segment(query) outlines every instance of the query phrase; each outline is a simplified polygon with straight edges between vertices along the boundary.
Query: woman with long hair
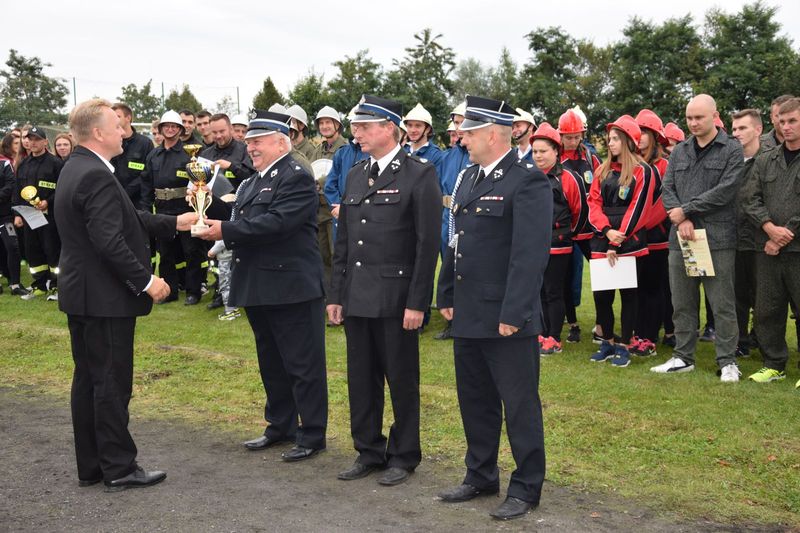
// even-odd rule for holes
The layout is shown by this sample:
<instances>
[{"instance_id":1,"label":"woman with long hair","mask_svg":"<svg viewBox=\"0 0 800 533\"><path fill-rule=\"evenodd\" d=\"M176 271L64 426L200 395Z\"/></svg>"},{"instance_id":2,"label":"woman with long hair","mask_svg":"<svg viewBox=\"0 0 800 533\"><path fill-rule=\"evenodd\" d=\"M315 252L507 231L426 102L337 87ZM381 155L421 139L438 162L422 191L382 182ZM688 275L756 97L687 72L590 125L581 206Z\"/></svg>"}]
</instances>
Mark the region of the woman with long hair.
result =
<instances>
[{"instance_id":1,"label":"woman with long hair","mask_svg":"<svg viewBox=\"0 0 800 533\"><path fill-rule=\"evenodd\" d=\"M648 254L646 235L646 226L651 199L652 170L646 165L638 154L638 144L641 138L641 130L634 119L628 115L624 115L607 126L607 144L609 157L600 167L591 187L589 198L589 219L596 233L591 242L593 259L605 258L613 267L620 257L640 257ZM616 343L613 335L614 319L613 303L615 290L594 291L594 297L598 322L601 327L603 339L599 350L589 358L593 362L603 362L610 359L615 367L627 367L630 361L630 353L628 349L635 325L637 309L637 289L620 289L621 305L621 341Z\"/></svg>"},{"instance_id":2,"label":"woman with long hair","mask_svg":"<svg viewBox=\"0 0 800 533\"><path fill-rule=\"evenodd\" d=\"M67 160L71 154L74 148L74 143L72 137L67 133L61 133L56 136L54 142L55 154L63 161Z\"/></svg>"},{"instance_id":3,"label":"woman with long hair","mask_svg":"<svg viewBox=\"0 0 800 533\"><path fill-rule=\"evenodd\" d=\"M561 136L549 123L543 122L530 138L532 158L538 168L548 176L553 195L553 216L552 237L549 260L545 271L541 294L541 299L545 322L544 334L540 336L540 354L544 356L562 352L561 336L565 315L565 285L570 272L574 238L584 226L588 217L588 204L582 177L575 172L565 169L560 162Z\"/></svg>"},{"instance_id":4,"label":"woman with long hair","mask_svg":"<svg viewBox=\"0 0 800 533\"><path fill-rule=\"evenodd\" d=\"M9 287L13 295L23 296L28 293L20 284L20 263L21 259L17 232L13 227L14 215L12 211L12 207L15 184L15 165L21 144L19 137L12 132L4 136L0 145L0 243L4 252L0 255L4 264L0 270L8 277ZM0 293L2 293L2 286L0 286Z\"/></svg>"}]
</instances>

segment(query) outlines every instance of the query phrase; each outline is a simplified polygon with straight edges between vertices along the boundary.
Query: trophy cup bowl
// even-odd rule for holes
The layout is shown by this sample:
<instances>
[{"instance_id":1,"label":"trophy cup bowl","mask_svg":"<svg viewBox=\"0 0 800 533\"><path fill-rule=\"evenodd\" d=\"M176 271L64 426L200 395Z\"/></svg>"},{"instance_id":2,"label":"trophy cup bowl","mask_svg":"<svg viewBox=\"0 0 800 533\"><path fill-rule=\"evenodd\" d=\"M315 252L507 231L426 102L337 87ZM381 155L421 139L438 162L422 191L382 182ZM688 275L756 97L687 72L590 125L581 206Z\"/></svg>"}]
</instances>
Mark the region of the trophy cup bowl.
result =
<instances>
[{"instance_id":1,"label":"trophy cup bowl","mask_svg":"<svg viewBox=\"0 0 800 533\"><path fill-rule=\"evenodd\" d=\"M196 189L191 194L190 204L198 216L197 223L191 226L191 235L194 236L205 231L209 227L205 222L205 214L212 201L212 196L210 192L203 189L214 173L214 167L209 163L202 163L198 161L196 155L204 146L197 144L190 144L183 147L186 152L191 158L190 162L185 167L188 173L189 179Z\"/></svg>"},{"instance_id":2,"label":"trophy cup bowl","mask_svg":"<svg viewBox=\"0 0 800 533\"><path fill-rule=\"evenodd\" d=\"M30 203L34 207L42 201L37 197L38 191L35 186L26 186L21 189L20 194L21 198L26 201Z\"/></svg>"}]
</instances>

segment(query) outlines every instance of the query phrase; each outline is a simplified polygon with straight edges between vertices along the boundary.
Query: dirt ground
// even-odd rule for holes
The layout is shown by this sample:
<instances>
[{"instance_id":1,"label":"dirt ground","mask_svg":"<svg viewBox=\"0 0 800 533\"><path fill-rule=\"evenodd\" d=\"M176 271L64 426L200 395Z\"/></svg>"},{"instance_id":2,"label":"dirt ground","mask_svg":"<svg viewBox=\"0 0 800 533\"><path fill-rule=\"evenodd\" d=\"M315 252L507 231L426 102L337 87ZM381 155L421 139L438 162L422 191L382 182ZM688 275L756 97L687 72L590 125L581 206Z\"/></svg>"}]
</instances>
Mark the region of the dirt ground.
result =
<instances>
[{"instance_id":1,"label":"dirt ground","mask_svg":"<svg viewBox=\"0 0 800 533\"><path fill-rule=\"evenodd\" d=\"M487 513L502 502L500 498L488 497L461 504L444 504L436 499L437 492L461 481L462 472L424 462L406 484L390 488L378 486L375 475L352 482L337 481L335 473L349 466L354 458L352 450L332 447L312 460L293 464L282 463L280 455L289 445L252 453L241 447L242 436L171 421L132 420L131 429L139 449L139 463L146 468L167 470L167 481L154 487L107 494L100 485L79 489L75 467L71 424L68 403L31 389L0 389L0 531L215 531L238 532L261 531L555 531L661 532L702 531L779 531L762 525L732 525L674 520L614 497L578 493L547 482L540 507L522 519L506 522L493 521Z\"/></svg>"}]
</instances>

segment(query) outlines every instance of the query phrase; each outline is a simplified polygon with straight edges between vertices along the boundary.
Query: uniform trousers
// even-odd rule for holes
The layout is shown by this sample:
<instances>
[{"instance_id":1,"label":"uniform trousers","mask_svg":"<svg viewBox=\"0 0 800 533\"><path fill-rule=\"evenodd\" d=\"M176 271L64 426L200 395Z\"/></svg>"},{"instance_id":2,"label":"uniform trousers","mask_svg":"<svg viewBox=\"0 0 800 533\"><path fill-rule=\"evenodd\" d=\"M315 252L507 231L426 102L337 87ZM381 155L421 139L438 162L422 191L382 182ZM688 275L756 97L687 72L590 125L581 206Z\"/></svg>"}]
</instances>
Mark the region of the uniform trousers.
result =
<instances>
[{"instance_id":1,"label":"uniform trousers","mask_svg":"<svg viewBox=\"0 0 800 533\"><path fill-rule=\"evenodd\" d=\"M49 224L33 230L26 226L23 234L25 242L26 258L33 278L32 287L42 290L55 287L57 282L57 269L60 253L60 242L52 215L46 215Z\"/></svg>"},{"instance_id":2,"label":"uniform trousers","mask_svg":"<svg viewBox=\"0 0 800 533\"><path fill-rule=\"evenodd\" d=\"M133 472L137 467L136 461L137 449L128 429L129 416L128 407L132 392L134 334L136 319L132 317L116 318L68 315L68 326L70 331L72 354L75 365L71 393L71 407L79 480L103 479L109 481L121 478Z\"/></svg>"},{"instance_id":3,"label":"uniform trousers","mask_svg":"<svg viewBox=\"0 0 800 533\"><path fill-rule=\"evenodd\" d=\"M351 421L351 431L355 449L359 452L358 462L367 465L383 465L412 470L418 465L421 459L421 449L419 431L420 408L419 387L419 334L417 330L408 331L402 328L403 317L370 318L347 316L344 325L347 342L347 360L348 386ZM382 430L384 406L384 380L388 383L394 418L387 439Z\"/></svg>"},{"instance_id":4,"label":"uniform trousers","mask_svg":"<svg viewBox=\"0 0 800 533\"><path fill-rule=\"evenodd\" d=\"M201 296L201 284L203 280L203 271L201 265L205 260L206 255L204 250L205 244L201 241L191 237L190 231L180 231L173 238L165 239L158 239L158 246L160 255L159 272L161 277L169 284L172 295L178 295L180 290L180 284L178 272L175 266L185 261L186 265L185 272L185 279L183 285L188 295ZM183 261L179 260L183 256Z\"/></svg>"},{"instance_id":5,"label":"uniform trousers","mask_svg":"<svg viewBox=\"0 0 800 533\"><path fill-rule=\"evenodd\" d=\"M467 444L465 460L467 471L464 482L480 489L493 489L499 486L499 472L497 464L503 414L505 414L507 432L516 468L511 474L507 495L535 504L539 502L545 474L545 452L541 404L538 392L539 374L539 347L535 337L513 337L494 339L454 338L454 347L457 393Z\"/></svg>"},{"instance_id":6,"label":"uniform trousers","mask_svg":"<svg viewBox=\"0 0 800 533\"><path fill-rule=\"evenodd\" d=\"M565 299L568 293L564 289L571 270L572 252L565 254L551 254L545 271L541 292L541 300L544 313L545 328L544 337L552 337L560 343L565 313Z\"/></svg>"},{"instance_id":7,"label":"uniform trousers","mask_svg":"<svg viewBox=\"0 0 800 533\"><path fill-rule=\"evenodd\" d=\"M755 261L756 273L755 328L765 367L781 371L785 370L789 356L786 337L787 309L791 300L800 302L800 252L782 252L775 256L769 256L761 252L756 253Z\"/></svg>"},{"instance_id":8,"label":"uniform trousers","mask_svg":"<svg viewBox=\"0 0 800 533\"><path fill-rule=\"evenodd\" d=\"M328 406L324 335L324 305L321 297L310 301L291 304L252 306L245 307L248 320L254 333L260 373L266 394L264 416L268 424L264 434L268 438L278 440L293 440L298 445L309 448L322 449L326 446L325 436L327 424Z\"/></svg>"}]
</instances>

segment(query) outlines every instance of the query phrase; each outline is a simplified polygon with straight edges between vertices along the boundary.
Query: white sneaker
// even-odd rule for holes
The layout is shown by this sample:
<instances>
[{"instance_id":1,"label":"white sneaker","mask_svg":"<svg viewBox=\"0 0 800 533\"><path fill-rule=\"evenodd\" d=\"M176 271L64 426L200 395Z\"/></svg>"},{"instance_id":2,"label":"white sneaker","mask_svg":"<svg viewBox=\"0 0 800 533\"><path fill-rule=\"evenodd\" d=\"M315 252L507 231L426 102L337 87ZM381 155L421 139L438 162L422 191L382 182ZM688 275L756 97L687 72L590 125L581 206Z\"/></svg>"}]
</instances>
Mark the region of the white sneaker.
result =
<instances>
[{"instance_id":1,"label":"white sneaker","mask_svg":"<svg viewBox=\"0 0 800 533\"><path fill-rule=\"evenodd\" d=\"M689 364L677 357L671 357L669 360L662 364L650 368L650 372L661 373L680 373L693 371L695 367L693 364Z\"/></svg>"},{"instance_id":2,"label":"white sneaker","mask_svg":"<svg viewBox=\"0 0 800 533\"><path fill-rule=\"evenodd\" d=\"M742 375L736 363L729 363L721 369L721 376L720 378L721 382L739 382L739 377Z\"/></svg>"}]
</instances>

